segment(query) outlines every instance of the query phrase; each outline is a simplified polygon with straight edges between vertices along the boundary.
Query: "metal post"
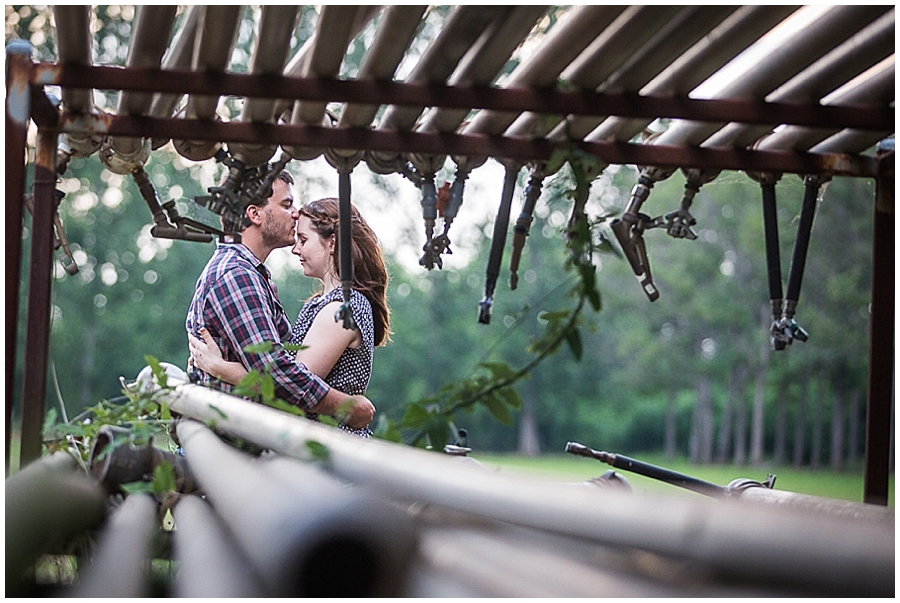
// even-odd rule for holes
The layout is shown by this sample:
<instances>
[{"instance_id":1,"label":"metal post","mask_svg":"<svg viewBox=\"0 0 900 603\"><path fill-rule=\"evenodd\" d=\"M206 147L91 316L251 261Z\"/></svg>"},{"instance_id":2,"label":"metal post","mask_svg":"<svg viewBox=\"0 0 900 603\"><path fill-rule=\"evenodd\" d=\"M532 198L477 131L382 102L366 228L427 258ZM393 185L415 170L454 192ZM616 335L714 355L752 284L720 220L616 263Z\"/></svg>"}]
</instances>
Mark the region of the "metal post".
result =
<instances>
[{"instance_id":1,"label":"metal post","mask_svg":"<svg viewBox=\"0 0 900 603\"><path fill-rule=\"evenodd\" d=\"M34 212L31 231L32 241L31 250L23 390L22 395L22 416L20 466L24 466L40 457L42 441L41 429L44 422L50 322L50 301L54 246L54 230L57 140L57 133L54 129L43 128L38 131L38 141L34 180Z\"/></svg>"},{"instance_id":2,"label":"metal post","mask_svg":"<svg viewBox=\"0 0 900 603\"><path fill-rule=\"evenodd\" d=\"M891 138L888 145L882 143L878 148L879 176L876 180L876 195L873 242L873 263L866 439L864 483L864 502L887 505L891 447L892 402L894 371L894 252L894 143Z\"/></svg>"},{"instance_id":3,"label":"metal post","mask_svg":"<svg viewBox=\"0 0 900 603\"><path fill-rule=\"evenodd\" d=\"M8 476L10 461L11 429L13 410L13 389L15 368L19 298L19 282L21 267L21 240L25 175L25 154L30 100L29 73L31 65L31 46L23 42L10 43L7 48L6 97L6 216L6 298L5 302L6 314L6 430L5 468Z\"/></svg>"}]
</instances>

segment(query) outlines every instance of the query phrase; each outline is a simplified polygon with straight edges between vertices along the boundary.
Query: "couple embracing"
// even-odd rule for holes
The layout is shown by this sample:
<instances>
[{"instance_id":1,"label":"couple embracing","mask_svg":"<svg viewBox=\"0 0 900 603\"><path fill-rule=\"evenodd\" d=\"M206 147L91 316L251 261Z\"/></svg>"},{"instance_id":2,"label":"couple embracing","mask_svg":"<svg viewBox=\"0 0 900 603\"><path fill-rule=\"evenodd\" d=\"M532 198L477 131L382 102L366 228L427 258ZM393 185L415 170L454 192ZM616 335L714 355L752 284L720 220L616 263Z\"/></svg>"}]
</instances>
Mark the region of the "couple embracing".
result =
<instances>
[{"instance_id":1,"label":"couple embracing","mask_svg":"<svg viewBox=\"0 0 900 603\"><path fill-rule=\"evenodd\" d=\"M375 407L364 395L371 373L374 347L386 343L390 333L386 292L388 277L377 237L354 206L351 213L353 260L353 287L349 303L356 327L347 329L334 318L343 301L339 272L338 203L336 199L317 200L298 209L294 204L292 175L282 169L272 184L271 196L245 208L241 243L221 242L199 278L186 320L191 356L188 373L192 382L229 392L250 370L267 371L273 376L276 397L307 411L308 418L316 419L319 414L335 417L343 430L368 438ZM307 300L293 325L279 302L277 289L264 262L273 250L291 245L303 268L304 275L320 280L323 292ZM271 352L247 353L245 347L266 342L276 343ZM285 351L281 342L304 346L296 353Z\"/></svg>"}]
</instances>

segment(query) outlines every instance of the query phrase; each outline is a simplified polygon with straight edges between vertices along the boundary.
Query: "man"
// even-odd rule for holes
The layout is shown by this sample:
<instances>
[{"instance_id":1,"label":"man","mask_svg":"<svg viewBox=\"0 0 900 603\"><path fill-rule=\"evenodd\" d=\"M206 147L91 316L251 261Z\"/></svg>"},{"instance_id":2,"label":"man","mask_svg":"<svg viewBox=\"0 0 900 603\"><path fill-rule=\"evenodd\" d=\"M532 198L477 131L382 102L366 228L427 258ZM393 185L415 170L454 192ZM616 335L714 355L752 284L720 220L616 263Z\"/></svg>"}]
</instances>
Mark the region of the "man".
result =
<instances>
[{"instance_id":1,"label":"man","mask_svg":"<svg viewBox=\"0 0 900 603\"><path fill-rule=\"evenodd\" d=\"M224 359L240 361L248 370L268 371L274 379L277 397L311 412L337 417L354 429L364 428L372 420L375 410L371 402L363 396L350 396L331 388L280 346L280 342L290 340L291 323L278 300L276 288L264 263L272 250L294 244L295 225L299 217L292 193L293 178L287 171L281 171L273 182L271 196L257 204L249 204L244 211L244 227L241 233L241 243L218 243L216 251L199 278L186 320L186 330L197 337L201 327L207 328L220 348ZM190 367L191 382L213 386L225 392L232 392L233 386L216 380L198 368ZM276 351L263 353L248 353L243 350L247 345L276 341Z\"/></svg>"}]
</instances>

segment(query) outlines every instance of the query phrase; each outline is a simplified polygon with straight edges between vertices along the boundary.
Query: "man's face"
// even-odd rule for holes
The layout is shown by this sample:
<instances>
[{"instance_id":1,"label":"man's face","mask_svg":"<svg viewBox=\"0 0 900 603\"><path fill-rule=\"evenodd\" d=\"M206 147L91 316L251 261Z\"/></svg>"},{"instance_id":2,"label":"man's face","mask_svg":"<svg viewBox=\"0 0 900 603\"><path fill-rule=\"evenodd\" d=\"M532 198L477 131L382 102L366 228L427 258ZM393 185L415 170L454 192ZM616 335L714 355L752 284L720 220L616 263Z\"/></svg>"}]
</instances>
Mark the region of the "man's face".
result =
<instances>
[{"instance_id":1,"label":"man's face","mask_svg":"<svg viewBox=\"0 0 900 603\"><path fill-rule=\"evenodd\" d=\"M287 183L277 178L272 186L273 192L267 203L261 210L263 218L261 229L263 241L267 246L273 249L293 245L295 228L299 214L297 209L294 205L294 200L291 188Z\"/></svg>"}]
</instances>

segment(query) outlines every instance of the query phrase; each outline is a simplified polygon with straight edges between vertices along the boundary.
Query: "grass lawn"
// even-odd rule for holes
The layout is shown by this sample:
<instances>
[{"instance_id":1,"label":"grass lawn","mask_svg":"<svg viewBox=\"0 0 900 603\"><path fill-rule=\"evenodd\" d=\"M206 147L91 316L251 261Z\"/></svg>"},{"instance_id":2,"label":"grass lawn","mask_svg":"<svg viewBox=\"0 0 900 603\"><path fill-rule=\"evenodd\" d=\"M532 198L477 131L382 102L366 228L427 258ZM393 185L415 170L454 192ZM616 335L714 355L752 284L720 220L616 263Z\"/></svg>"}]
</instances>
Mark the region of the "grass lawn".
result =
<instances>
[{"instance_id":1,"label":"grass lawn","mask_svg":"<svg viewBox=\"0 0 900 603\"><path fill-rule=\"evenodd\" d=\"M838 472L824 469L813 471L809 468L777 467L766 465L760 467L724 465L692 465L683 457L667 462L661 454L633 455L634 459L722 486L726 486L734 479L743 478L763 482L769 473L776 476L774 489L841 500L863 502L864 482L862 465ZM503 472L524 473L539 477L567 481L581 481L600 476L608 470L614 470L628 481L634 492L645 494L664 494L692 496L702 496L680 487L610 466L593 459L569 454L546 454L539 457L528 457L506 454L472 454L474 458L486 466ZM889 479L889 506L894 507L895 481L892 474Z\"/></svg>"}]
</instances>

